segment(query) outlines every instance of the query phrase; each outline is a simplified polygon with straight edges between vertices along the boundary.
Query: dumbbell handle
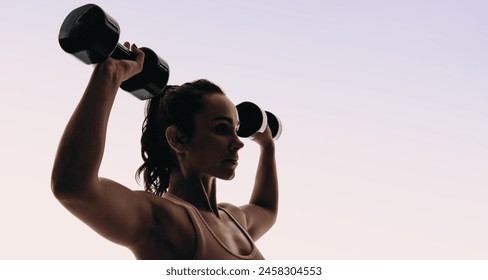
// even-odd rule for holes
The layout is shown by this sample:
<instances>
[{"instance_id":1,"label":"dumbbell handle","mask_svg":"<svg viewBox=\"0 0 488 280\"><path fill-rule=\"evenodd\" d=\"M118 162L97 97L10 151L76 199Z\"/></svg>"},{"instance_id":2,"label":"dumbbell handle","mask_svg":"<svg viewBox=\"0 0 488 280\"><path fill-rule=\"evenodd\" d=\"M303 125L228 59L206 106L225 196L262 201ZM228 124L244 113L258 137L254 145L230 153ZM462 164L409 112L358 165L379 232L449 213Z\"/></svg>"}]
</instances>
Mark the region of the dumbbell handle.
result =
<instances>
[{"instance_id":1,"label":"dumbbell handle","mask_svg":"<svg viewBox=\"0 0 488 280\"><path fill-rule=\"evenodd\" d=\"M119 43L117 43L116 47L110 55L110 57L114 58L115 59L119 59L134 60L136 59L136 55L123 45Z\"/></svg>"},{"instance_id":2,"label":"dumbbell handle","mask_svg":"<svg viewBox=\"0 0 488 280\"><path fill-rule=\"evenodd\" d=\"M162 80L156 80L152 79L152 75L148 75L148 72L158 73L158 77L163 73L169 73L169 68L166 62L159 57L150 48L142 47L139 49L145 53L145 57L143 71L127 80L122 83L120 87L124 90L131 93L138 98L142 100L148 99L160 94L162 90L165 87L168 77L163 75L163 78L166 78L166 81ZM118 42L110 57L116 59L136 60L136 55L123 45ZM143 88L140 87L141 83L145 85Z\"/></svg>"}]
</instances>

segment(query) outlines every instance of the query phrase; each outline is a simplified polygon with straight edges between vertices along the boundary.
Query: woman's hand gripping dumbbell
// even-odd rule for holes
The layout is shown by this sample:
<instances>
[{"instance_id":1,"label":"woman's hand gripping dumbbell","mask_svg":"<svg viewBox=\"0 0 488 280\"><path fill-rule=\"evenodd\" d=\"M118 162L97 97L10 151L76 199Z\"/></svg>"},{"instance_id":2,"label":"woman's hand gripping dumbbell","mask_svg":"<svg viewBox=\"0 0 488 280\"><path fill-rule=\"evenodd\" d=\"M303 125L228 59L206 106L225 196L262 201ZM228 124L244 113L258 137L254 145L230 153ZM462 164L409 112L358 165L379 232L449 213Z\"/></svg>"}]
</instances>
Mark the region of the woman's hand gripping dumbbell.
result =
<instances>
[{"instance_id":1,"label":"woman's hand gripping dumbbell","mask_svg":"<svg viewBox=\"0 0 488 280\"><path fill-rule=\"evenodd\" d=\"M243 137L251 137L258 133L263 133L268 125L271 131L272 136L275 141L278 140L281 135L282 131L282 125L280 120L273 114L267 111L263 111L260 107L255 104L251 102L246 101L236 105L238 113L240 124L239 128L237 132L238 136Z\"/></svg>"},{"instance_id":2,"label":"woman's hand gripping dumbbell","mask_svg":"<svg viewBox=\"0 0 488 280\"><path fill-rule=\"evenodd\" d=\"M68 14L61 26L58 38L61 48L68 53L72 54L86 64L93 64L98 63L110 57L117 59L127 59L134 60L134 55L124 46L118 43L120 33L120 29L116 20L102 10L99 6L92 4L87 4L73 10ZM138 98L142 100L151 98L160 94L166 86L169 78L169 65L153 51L148 48L143 47L139 49L144 52L145 56L143 70L138 74L123 82L121 86L122 89L131 93Z\"/></svg>"}]
</instances>

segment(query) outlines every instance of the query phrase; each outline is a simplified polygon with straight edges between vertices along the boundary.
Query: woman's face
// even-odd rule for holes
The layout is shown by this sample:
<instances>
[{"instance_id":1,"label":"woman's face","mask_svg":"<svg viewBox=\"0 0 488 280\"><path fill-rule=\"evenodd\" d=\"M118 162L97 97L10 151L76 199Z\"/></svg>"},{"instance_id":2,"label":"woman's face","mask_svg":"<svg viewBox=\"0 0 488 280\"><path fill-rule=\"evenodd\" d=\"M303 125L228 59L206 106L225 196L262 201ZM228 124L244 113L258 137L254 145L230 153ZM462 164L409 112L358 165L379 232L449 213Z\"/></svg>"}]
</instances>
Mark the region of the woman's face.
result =
<instances>
[{"instance_id":1,"label":"woman's face","mask_svg":"<svg viewBox=\"0 0 488 280\"><path fill-rule=\"evenodd\" d=\"M223 94L208 94L204 96L205 109L194 116L194 133L192 138L189 142L186 149L188 166L196 172L202 175L214 176L221 179L229 180L234 177L238 159L238 150L244 146L236 134L239 123L237 111L234 104Z\"/></svg>"}]
</instances>

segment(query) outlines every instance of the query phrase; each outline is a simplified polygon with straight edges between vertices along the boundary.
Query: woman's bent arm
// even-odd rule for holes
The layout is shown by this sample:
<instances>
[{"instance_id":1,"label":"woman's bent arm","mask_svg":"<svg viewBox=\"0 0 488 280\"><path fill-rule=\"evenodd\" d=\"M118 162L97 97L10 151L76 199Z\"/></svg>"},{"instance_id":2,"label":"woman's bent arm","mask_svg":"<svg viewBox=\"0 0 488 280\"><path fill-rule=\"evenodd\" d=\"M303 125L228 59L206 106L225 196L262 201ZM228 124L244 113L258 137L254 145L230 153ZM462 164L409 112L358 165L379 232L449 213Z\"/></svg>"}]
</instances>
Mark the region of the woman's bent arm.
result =
<instances>
[{"instance_id":1,"label":"woman's bent arm","mask_svg":"<svg viewBox=\"0 0 488 280\"><path fill-rule=\"evenodd\" d=\"M65 129L59 145L53 169L52 178L52 186L54 194L61 199L81 195L89 191L92 186L96 185L98 178L98 173L104 150L107 125L109 116L118 88L117 82L107 77L109 71L105 70L103 66L97 65L93 72L92 76L81 100L70 119Z\"/></svg>"},{"instance_id":2,"label":"woman's bent arm","mask_svg":"<svg viewBox=\"0 0 488 280\"><path fill-rule=\"evenodd\" d=\"M249 234L256 240L269 230L275 222L277 217L279 192L278 189L278 182L275 155L275 147L269 127L263 134L255 136L253 140L260 145L260 156L258 164L254 187L249 204L245 205L241 207L245 213L246 219L246 223Z\"/></svg>"},{"instance_id":3,"label":"woman's bent arm","mask_svg":"<svg viewBox=\"0 0 488 280\"><path fill-rule=\"evenodd\" d=\"M116 94L121 82L137 73L141 70L144 55L139 50L132 48L137 54L137 61L122 61L110 59L96 66L83 96L66 127L59 145L52 172L52 190L54 194L63 205L75 215L105 237L115 242L129 246L135 242L140 232L140 228L147 222L150 211L150 205L144 198L145 194L134 192L113 181L101 178L98 174L104 151L107 126L110 113Z\"/></svg>"}]
</instances>

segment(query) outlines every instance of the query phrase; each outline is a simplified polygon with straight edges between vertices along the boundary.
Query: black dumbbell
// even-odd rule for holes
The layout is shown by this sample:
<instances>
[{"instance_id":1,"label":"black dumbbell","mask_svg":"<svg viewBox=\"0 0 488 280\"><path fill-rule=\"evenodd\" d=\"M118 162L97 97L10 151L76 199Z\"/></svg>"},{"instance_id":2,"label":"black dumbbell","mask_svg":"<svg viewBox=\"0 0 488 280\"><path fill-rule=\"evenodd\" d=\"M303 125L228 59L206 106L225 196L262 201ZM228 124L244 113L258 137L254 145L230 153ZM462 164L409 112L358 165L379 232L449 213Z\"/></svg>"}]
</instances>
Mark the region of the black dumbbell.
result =
<instances>
[{"instance_id":1,"label":"black dumbbell","mask_svg":"<svg viewBox=\"0 0 488 280\"><path fill-rule=\"evenodd\" d=\"M86 64L94 64L103 61L109 57L117 59L127 59L132 60L136 57L126 47L118 43L120 32L119 26L115 19L106 13L98 6L94 4L86 4L70 12L63 22L61 26L58 38L61 48L68 53L72 54ZM123 82L121 86L122 89L131 93L138 98L142 100L148 99L156 96L160 94L166 86L169 78L169 65L153 51L145 46L139 49L145 53L145 57L143 69L140 73Z\"/></svg>"},{"instance_id":2,"label":"black dumbbell","mask_svg":"<svg viewBox=\"0 0 488 280\"><path fill-rule=\"evenodd\" d=\"M255 104L251 102L246 101L236 105L236 106L240 122L239 128L237 132L238 136L243 137L249 137L255 135L256 133L260 133L264 132L267 126L269 126L274 140L278 140L281 135L282 131L282 125L280 120L273 114L267 111L263 111L260 107Z\"/></svg>"}]
</instances>

